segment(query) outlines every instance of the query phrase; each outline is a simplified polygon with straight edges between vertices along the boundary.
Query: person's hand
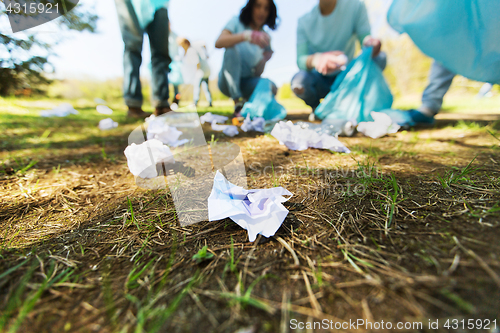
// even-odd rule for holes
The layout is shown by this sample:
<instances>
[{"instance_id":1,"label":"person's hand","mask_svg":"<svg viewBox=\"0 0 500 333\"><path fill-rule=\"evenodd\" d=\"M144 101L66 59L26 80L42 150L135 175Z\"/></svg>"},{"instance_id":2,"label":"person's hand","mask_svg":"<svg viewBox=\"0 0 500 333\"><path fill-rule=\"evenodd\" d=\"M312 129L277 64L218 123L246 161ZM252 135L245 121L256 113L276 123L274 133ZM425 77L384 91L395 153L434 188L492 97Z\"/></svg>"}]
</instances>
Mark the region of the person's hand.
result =
<instances>
[{"instance_id":1,"label":"person's hand","mask_svg":"<svg viewBox=\"0 0 500 333\"><path fill-rule=\"evenodd\" d=\"M363 42L363 46L366 47L373 47L373 50L372 57L376 57L380 52L381 48L381 41L371 36L368 36L364 38Z\"/></svg>"},{"instance_id":2,"label":"person's hand","mask_svg":"<svg viewBox=\"0 0 500 333\"><path fill-rule=\"evenodd\" d=\"M331 52L317 53L313 56L312 65L319 73L323 75L327 75L332 73L340 69L347 64L348 60L347 56L343 52L339 51L329 51Z\"/></svg>"},{"instance_id":3,"label":"person's hand","mask_svg":"<svg viewBox=\"0 0 500 333\"><path fill-rule=\"evenodd\" d=\"M265 51L263 54L263 58L265 62L269 61L271 58L274 52L270 50L269 51Z\"/></svg>"},{"instance_id":4,"label":"person's hand","mask_svg":"<svg viewBox=\"0 0 500 333\"><path fill-rule=\"evenodd\" d=\"M266 48L270 43L270 38L268 34L262 31L257 31L247 30L243 32L244 38L245 40L262 48Z\"/></svg>"}]
</instances>

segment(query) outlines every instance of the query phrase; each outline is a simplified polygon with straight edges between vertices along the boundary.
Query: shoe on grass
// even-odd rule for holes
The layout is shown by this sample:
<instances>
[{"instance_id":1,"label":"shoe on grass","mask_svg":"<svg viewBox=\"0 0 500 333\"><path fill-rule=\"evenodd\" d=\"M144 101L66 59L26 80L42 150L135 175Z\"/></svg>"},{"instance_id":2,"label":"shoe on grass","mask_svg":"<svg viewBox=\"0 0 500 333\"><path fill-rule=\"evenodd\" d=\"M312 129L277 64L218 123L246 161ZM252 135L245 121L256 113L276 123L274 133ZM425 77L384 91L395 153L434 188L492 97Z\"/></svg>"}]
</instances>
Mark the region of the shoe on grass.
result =
<instances>
[{"instance_id":1,"label":"shoe on grass","mask_svg":"<svg viewBox=\"0 0 500 333\"><path fill-rule=\"evenodd\" d=\"M235 101L235 107L233 115L233 118L244 118L241 116L241 112L245 102L241 99Z\"/></svg>"},{"instance_id":2,"label":"shoe on grass","mask_svg":"<svg viewBox=\"0 0 500 333\"><path fill-rule=\"evenodd\" d=\"M142 111L142 108L138 107L129 107L127 114L127 117L131 118L142 119L148 118L151 114L151 113Z\"/></svg>"},{"instance_id":3,"label":"shoe on grass","mask_svg":"<svg viewBox=\"0 0 500 333\"><path fill-rule=\"evenodd\" d=\"M155 112L154 110L154 115L157 116L161 116L159 115L165 114L172 111L170 107L171 106L166 106L162 107L156 107Z\"/></svg>"},{"instance_id":4,"label":"shoe on grass","mask_svg":"<svg viewBox=\"0 0 500 333\"><path fill-rule=\"evenodd\" d=\"M415 125L416 126L423 125L425 126L432 125L436 122L433 116L430 116L418 110L412 109L410 111L409 109L411 119L412 119Z\"/></svg>"}]
</instances>

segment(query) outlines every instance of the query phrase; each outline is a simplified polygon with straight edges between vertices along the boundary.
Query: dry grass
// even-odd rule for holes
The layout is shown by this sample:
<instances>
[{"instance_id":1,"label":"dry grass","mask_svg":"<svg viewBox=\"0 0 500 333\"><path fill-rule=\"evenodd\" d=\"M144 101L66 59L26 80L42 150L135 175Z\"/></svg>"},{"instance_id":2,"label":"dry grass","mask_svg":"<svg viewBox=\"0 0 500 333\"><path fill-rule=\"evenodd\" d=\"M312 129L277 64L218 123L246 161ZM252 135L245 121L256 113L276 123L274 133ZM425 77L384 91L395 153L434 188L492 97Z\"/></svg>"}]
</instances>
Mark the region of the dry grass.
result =
<instances>
[{"instance_id":1,"label":"dry grass","mask_svg":"<svg viewBox=\"0 0 500 333\"><path fill-rule=\"evenodd\" d=\"M288 205L290 213L276 236L249 244L246 232L228 219L182 227L177 222L173 202L168 190L150 191L138 189L126 166L122 153L126 143L126 131L117 134L102 154L102 146L93 144L70 148L72 156L95 156L84 161L65 162L69 156L57 147L46 151L51 157L22 172L15 170L15 165L4 165L0 183L1 262L0 267L0 326L3 331L42 332L290 332L290 319L320 323L324 319L339 322L361 319L370 321L423 322L423 331L430 331L427 320L437 318L443 325L448 318L465 319L472 318L497 319L500 306L500 151L499 142L482 127L451 128L443 119L435 129L404 132L378 140L357 137L341 139L354 151L350 156L321 151L290 152L269 135L248 136L232 139L242 148L250 188L285 187L295 195ZM191 258L205 246L212 257L198 264ZM487 129L496 133L493 121Z\"/></svg>"}]
</instances>

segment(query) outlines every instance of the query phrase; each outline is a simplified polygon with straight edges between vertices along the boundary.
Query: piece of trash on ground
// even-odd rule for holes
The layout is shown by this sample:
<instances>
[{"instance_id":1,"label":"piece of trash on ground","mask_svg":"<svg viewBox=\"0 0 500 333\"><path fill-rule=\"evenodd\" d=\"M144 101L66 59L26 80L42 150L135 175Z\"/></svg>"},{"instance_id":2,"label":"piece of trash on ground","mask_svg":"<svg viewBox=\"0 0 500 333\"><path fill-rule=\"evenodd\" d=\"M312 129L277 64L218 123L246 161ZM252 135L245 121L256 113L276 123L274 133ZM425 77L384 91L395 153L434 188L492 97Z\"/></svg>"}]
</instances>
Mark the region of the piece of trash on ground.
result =
<instances>
[{"instance_id":1,"label":"piece of trash on ground","mask_svg":"<svg viewBox=\"0 0 500 333\"><path fill-rule=\"evenodd\" d=\"M95 98L94 101L97 105L98 104L106 105L107 103L106 101L100 98Z\"/></svg>"},{"instance_id":2,"label":"piece of trash on ground","mask_svg":"<svg viewBox=\"0 0 500 333\"><path fill-rule=\"evenodd\" d=\"M114 121L110 118L105 118L107 119L103 119L100 121L98 126L100 130L107 130L112 129L118 127L118 123Z\"/></svg>"},{"instance_id":3,"label":"piece of trash on ground","mask_svg":"<svg viewBox=\"0 0 500 333\"><path fill-rule=\"evenodd\" d=\"M269 189L261 189L248 190L230 183L218 170L214 179L213 189L208 200L208 205L209 221L221 220L228 217L244 229L248 231L249 241L254 242L258 233L266 237L272 237L280 227L289 212L282 204L290 199L292 193L281 187L277 187ZM290 196L288 199L283 196Z\"/></svg>"},{"instance_id":4,"label":"piece of trash on ground","mask_svg":"<svg viewBox=\"0 0 500 333\"><path fill-rule=\"evenodd\" d=\"M169 147L165 145L160 141L156 139L145 141L145 142L139 145L133 143L125 149L124 153L127 159L127 164L131 173L136 176L146 179L158 177L160 173L157 170L157 164L162 163L175 163L173 155Z\"/></svg>"},{"instance_id":5,"label":"piece of trash on ground","mask_svg":"<svg viewBox=\"0 0 500 333\"><path fill-rule=\"evenodd\" d=\"M239 134L239 132L237 126L231 125L221 125L217 124L214 120L214 122L212 122L212 130L217 131L221 131L226 135L232 137L233 137Z\"/></svg>"},{"instance_id":6,"label":"piece of trash on ground","mask_svg":"<svg viewBox=\"0 0 500 333\"><path fill-rule=\"evenodd\" d=\"M228 117L219 115L215 115L210 112L208 112L200 117L200 121L202 125L203 124L206 122L212 124L213 122L220 123L225 123L228 119Z\"/></svg>"},{"instance_id":7,"label":"piece of trash on ground","mask_svg":"<svg viewBox=\"0 0 500 333\"><path fill-rule=\"evenodd\" d=\"M282 121L277 123L271 133L272 136L279 140L280 144L286 145L288 149L301 151L309 148L326 149L342 153L350 153L350 150L336 138L330 135L324 133L320 135L318 132L308 128L303 128L299 125L295 125L290 121L286 122Z\"/></svg>"},{"instance_id":8,"label":"piece of trash on ground","mask_svg":"<svg viewBox=\"0 0 500 333\"><path fill-rule=\"evenodd\" d=\"M264 132L264 127L266 122L264 118L262 117L255 117L252 121L251 119L249 113L241 126L241 130L244 132L254 131L259 132Z\"/></svg>"},{"instance_id":9,"label":"piece of trash on ground","mask_svg":"<svg viewBox=\"0 0 500 333\"><path fill-rule=\"evenodd\" d=\"M401 127L398 124L394 123L390 116L384 113L376 112L371 112L371 115L374 120L373 122L362 122L358 124L357 129L358 131L366 136L376 139L384 136L388 134L393 134L398 132Z\"/></svg>"},{"instance_id":10,"label":"piece of trash on ground","mask_svg":"<svg viewBox=\"0 0 500 333\"><path fill-rule=\"evenodd\" d=\"M295 124L304 129L310 129L318 133L319 135L326 134L337 137L338 136L353 136L356 128L353 122L347 120L337 119L326 119L320 124L309 122L302 122L300 121Z\"/></svg>"},{"instance_id":11,"label":"piece of trash on ground","mask_svg":"<svg viewBox=\"0 0 500 333\"><path fill-rule=\"evenodd\" d=\"M186 143L190 141L187 139L179 140L179 138L183 133L176 128L177 127L169 126L166 122L166 117L156 117L149 121L148 120L147 135L147 140L156 139L167 145L171 147L177 147Z\"/></svg>"},{"instance_id":12,"label":"piece of trash on ground","mask_svg":"<svg viewBox=\"0 0 500 333\"><path fill-rule=\"evenodd\" d=\"M109 115L113 114L113 110L112 109L105 105L97 105L96 108L97 112L101 114Z\"/></svg>"},{"instance_id":13,"label":"piece of trash on ground","mask_svg":"<svg viewBox=\"0 0 500 333\"><path fill-rule=\"evenodd\" d=\"M79 112L78 111L74 109L72 105L68 103L63 103L58 106L50 110L45 110L40 112L40 116L43 117L65 117L71 114L79 114Z\"/></svg>"}]
</instances>

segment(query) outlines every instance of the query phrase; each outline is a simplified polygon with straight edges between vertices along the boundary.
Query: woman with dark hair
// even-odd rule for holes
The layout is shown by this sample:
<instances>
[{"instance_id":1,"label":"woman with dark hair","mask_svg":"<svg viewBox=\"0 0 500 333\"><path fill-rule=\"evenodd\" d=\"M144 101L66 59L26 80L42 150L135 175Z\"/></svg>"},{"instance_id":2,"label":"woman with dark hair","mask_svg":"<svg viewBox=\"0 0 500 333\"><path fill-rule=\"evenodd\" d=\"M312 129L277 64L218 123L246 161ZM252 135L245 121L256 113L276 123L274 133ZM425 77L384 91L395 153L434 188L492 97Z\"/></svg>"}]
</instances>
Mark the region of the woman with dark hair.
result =
<instances>
[{"instance_id":1,"label":"woman with dark hair","mask_svg":"<svg viewBox=\"0 0 500 333\"><path fill-rule=\"evenodd\" d=\"M244 99L248 100L256 87L264 70L266 64L270 59L273 53L270 44L270 36L262 29L267 25L270 29L275 30L277 25L277 9L273 0L249 0L247 4L241 11L240 15L232 18L225 27L219 37L215 44L216 48L226 48L222 68L219 75L218 85L222 93L232 98L235 103L234 117L239 117L244 103ZM273 90L277 91L273 83Z\"/></svg>"}]
</instances>

